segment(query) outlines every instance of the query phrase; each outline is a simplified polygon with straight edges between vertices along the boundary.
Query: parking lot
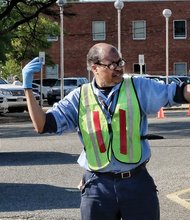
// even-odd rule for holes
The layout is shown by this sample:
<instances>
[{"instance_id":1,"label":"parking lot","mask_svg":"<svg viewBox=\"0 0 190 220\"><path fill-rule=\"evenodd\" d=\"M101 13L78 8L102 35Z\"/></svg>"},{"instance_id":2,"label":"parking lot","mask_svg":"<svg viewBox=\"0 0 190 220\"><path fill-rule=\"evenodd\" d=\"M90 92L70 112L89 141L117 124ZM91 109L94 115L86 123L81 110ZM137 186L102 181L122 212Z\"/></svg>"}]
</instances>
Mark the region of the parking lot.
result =
<instances>
[{"instance_id":1,"label":"parking lot","mask_svg":"<svg viewBox=\"0 0 190 220\"><path fill-rule=\"evenodd\" d=\"M79 209L80 203L80 193L77 188L79 182L83 171L77 164L77 159L82 149L82 146L78 138L76 133L66 134L62 136L46 135L40 135L35 133L27 113L23 113L7 114L0 118L0 174L1 178L0 189L0 219L36 219L34 220L51 219L71 219L76 220L80 219L80 213ZM148 168L154 179L159 191L160 204L161 208L161 220L189 220L190 212L190 162L189 158L190 152L190 116L187 116L187 109L179 110L165 111L165 118L161 119L157 119L156 115L152 115L149 119L150 127L150 133L164 135L164 140L151 140L152 152L152 156L151 160L148 164Z\"/></svg>"}]
</instances>

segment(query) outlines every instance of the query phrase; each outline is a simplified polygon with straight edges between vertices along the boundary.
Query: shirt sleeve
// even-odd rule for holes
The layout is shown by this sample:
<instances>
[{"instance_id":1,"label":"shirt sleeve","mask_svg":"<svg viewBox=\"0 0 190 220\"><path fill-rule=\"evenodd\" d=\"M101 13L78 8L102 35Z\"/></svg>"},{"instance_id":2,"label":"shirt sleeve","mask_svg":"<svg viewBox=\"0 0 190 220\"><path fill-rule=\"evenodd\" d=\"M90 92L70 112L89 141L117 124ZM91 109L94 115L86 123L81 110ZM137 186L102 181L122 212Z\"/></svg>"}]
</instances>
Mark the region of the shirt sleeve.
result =
<instances>
[{"instance_id":1,"label":"shirt sleeve","mask_svg":"<svg viewBox=\"0 0 190 220\"><path fill-rule=\"evenodd\" d=\"M57 130L57 126L56 121L52 113L50 112L46 114L46 119L43 131L42 133L55 133Z\"/></svg>"},{"instance_id":2,"label":"shirt sleeve","mask_svg":"<svg viewBox=\"0 0 190 220\"><path fill-rule=\"evenodd\" d=\"M62 134L68 132L73 132L77 130L78 128L78 110L79 100L80 88L77 88L71 92L62 100L57 103L55 103L51 109L47 111L48 115L50 112L53 116L54 117L56 126L53 126L53 131L58 134ZM52 129L50 123L52 122L46 122L46 127L43 129L50 130ZM48 116L47 120L50 120Z\"/></svg>"},{"instance_id":3,"label":"shirt sleeve","mask_svg":"<svg viewBox=\"0 0 190 220\"><path fill-rule=\"evenodd\" d=\"M163 82L157 82L157 81L153 79L149 79L141 77L133 77L133 81L142 111L146 114L153 114L157 113L160 109L162 107L168 107L180 104L174 100L174 98L176 91L177 83L166 84Z\"/></svg>"}]
</instances>

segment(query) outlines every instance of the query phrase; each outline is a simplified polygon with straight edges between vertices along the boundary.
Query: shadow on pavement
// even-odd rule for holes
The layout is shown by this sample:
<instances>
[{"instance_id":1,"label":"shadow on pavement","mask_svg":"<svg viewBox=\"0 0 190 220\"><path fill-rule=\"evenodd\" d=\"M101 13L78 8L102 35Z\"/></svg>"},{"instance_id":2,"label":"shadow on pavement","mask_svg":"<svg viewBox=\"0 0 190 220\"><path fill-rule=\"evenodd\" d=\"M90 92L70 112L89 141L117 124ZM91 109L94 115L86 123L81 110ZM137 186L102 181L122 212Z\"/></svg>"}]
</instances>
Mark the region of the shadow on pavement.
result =
<instances>
[{"instance_id":1,"label":"shadow on pavement","mask_svg":"<svg viewBox=\"0 0 190 220\"><path fill-rule=\"evenodd\" d=\"M5 127L4 125L4 127L0 127L0 138L13 138L30 137L38 137L51 136L55 136L55 134L38 134L31 125L31 126L20 127L18 126Z\"/></svg>"},{"instance_id":2,"label":"shadow on pavement","mask_svg":"<svg viewBox=\"0 0 190 220\"><path fill-rule=\"evenodd\" d=\"M78 154L71 154L56 152L0 152L0 166L15 166L34 165L42 165L61 164L71 164L76 163L79 156Z\"/></svg>"},{"instance_id":3,"label":"shadow on pavement","mask_svg":"<svg viewBox=\"0 0 190 220\"><path fill-rule=\"evenodd\" d=\"M28 211L41 210L62 209L79 208L80 204L80 191L76 188L70 188L58 187L49 185L41 184L23 184L17 183L19 184L9 183L0 183L0 212L23 211L27 210Z\"/></svg>"},{"instance_id":4,"label":"shadow on pavement","mask_svg":"<svg viewBox=\"0 0 190 220\"><path fill-rule=\"evenodd\" d=\"M18 126L13 126L1 127L0 125L0 138L13 138L32 137L36 137L40 138L54 136L59 136L53 133L50 133L38 134L34 129L32 126L33 125L27 126L26 125L22 127ZM70 134L73 133L77 133L75 132L70 132ZM64 135L68 133L63 134Z\"/></svg>"},{"instance_id":5,"label":"shadow on pavement","mask_svg":"<svg viewBox=\"0 0 190 220\"><path fill-rule=\"evenodd\" d=\"M161 119L163 121L153 123L149 123L149 132L152 133L161 135L168 139L173 138L174 135L176 139L177 138L180 139L185 138L189 138L190 131L190 127L189 125L190 123L188 119L188 121L184 121L180 122L181 121L171 122L167 123L169 122L167 120Z\"/></svg>"}]
</instances>

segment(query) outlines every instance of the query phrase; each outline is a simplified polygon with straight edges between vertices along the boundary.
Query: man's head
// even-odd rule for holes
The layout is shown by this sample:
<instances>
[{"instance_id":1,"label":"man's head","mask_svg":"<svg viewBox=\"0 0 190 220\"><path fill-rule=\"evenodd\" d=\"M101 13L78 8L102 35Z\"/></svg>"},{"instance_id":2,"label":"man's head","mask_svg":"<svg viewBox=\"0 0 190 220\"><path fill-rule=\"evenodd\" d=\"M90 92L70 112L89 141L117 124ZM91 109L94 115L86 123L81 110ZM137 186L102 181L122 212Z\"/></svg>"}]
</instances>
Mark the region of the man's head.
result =
<instances>
[{"instance_id":1,"label":"man's head","mask_svg":"<svg viewBox=\"0 0 190 220\"><path fill-rule=\"evenodd\" d=\"M109 44L105 43L99 43L92 46L87 55L87 68L93 72L96 79L96 83L101 87L108 87L113 86L121 82L122 80L124 70L125 62L120 56L120 55L117 49L113 46Z\"/></svg>"}]
</instances>

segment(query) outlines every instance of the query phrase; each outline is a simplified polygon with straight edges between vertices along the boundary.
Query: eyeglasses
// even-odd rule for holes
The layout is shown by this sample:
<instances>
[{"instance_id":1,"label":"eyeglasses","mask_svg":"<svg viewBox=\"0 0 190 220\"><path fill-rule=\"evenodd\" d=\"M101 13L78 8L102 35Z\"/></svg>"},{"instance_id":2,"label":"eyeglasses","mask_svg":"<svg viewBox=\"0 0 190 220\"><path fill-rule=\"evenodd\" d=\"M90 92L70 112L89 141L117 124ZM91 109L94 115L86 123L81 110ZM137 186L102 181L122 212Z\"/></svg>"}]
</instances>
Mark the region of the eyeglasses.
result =
<instances>
[{"instance_id":1,"label":"eyeglasses","mask_svg":"<svg viewBox=\"0 0 190 220\"><path fill-rule=\"evenodd\" d=\"M127 62L123 59L119 59L117 62L113 62L109 64L104 64L99 62L101 61L96 62L95 64L109 68L110 70L114 70L118 67L124 67L126 63Z\"/></svg>"}]
</instances>

